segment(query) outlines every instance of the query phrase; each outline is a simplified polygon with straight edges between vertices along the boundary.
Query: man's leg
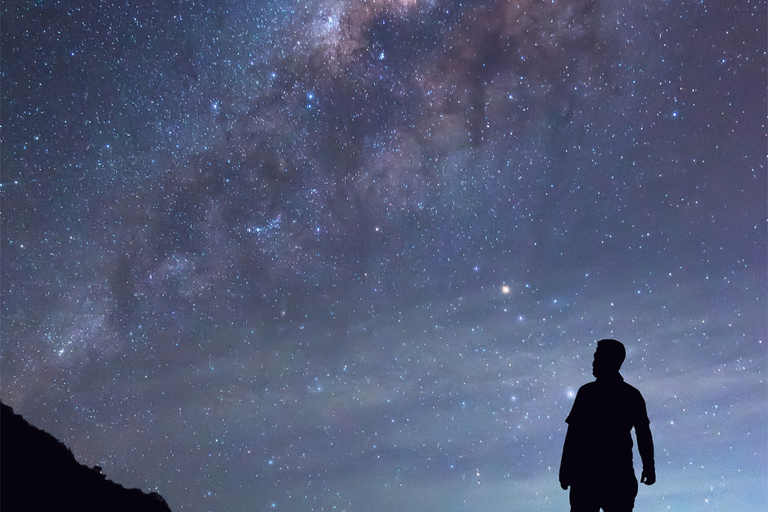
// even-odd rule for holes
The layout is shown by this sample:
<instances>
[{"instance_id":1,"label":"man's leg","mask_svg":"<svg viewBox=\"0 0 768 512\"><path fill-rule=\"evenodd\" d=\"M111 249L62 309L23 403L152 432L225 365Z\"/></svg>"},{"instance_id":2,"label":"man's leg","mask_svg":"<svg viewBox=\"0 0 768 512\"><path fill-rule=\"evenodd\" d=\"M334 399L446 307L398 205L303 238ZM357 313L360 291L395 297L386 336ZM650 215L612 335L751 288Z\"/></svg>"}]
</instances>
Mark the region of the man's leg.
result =
<instances>
[{"instance_id":1,"label":"man's leg","mask_svg":"<svg viewBox=\"0 0 768 512\"><path fill-rule=\"evenodd\" d=\"M612 492L606 494L600 504L605 512L632 512L634 505L634 501L637 495L638 489L638 483L633 471L632 473L627 475L619 481L615 481L612 485Z\"/></svg>"},{"instance_id":2,"label":"man's leg","mask_svg":"<svg viewBox=\"0 0 768 512\"><path fill-rule=\"evenodd\" d=\"M597 494L596 490L584 485L572 485L571 488L569 497L571 508L571 512L599 512L600 505L597 499Z\"/></svg>"}]
</instances>

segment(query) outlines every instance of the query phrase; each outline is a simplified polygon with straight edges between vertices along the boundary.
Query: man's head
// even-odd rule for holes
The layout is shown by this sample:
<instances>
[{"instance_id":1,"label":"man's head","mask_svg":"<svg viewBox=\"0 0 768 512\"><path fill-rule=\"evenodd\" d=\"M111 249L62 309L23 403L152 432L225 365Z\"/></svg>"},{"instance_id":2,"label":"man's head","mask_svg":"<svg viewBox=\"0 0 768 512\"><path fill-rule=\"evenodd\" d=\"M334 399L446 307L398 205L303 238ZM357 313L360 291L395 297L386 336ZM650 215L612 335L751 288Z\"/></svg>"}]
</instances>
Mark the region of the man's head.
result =
<instances>
[{"instance_id":1,"label":"man's head","mask_svg":"<svg viewBox=\"0 0 768 512\"><path fill-rule=\"evenodd\" d=\"M604 376L608 376L617 374L626 356L626 351L624 345L619 341L612 339L603 339L598 341L593 363L593 375L597 378Z\"/></svg>"}]
</instances>

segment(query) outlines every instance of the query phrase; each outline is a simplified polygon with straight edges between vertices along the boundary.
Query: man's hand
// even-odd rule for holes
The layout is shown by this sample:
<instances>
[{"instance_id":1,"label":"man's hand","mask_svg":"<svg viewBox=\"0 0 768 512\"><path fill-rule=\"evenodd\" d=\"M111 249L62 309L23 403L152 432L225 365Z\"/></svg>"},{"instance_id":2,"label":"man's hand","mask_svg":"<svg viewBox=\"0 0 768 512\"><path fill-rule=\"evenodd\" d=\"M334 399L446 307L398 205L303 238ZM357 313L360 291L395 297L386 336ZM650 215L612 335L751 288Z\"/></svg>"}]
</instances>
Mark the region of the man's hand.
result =
<instances>
[{"instance_id":1,"label":"man's hand","mask_svg":"<svg viewBox=\"0 0 768 512\"><path fill-rule=\"evenodd\" d=\"M649 469L644 468L642 472L641 478L641 482L649 486L654 484L656 480L655 468L647 468Z\"/></svg>"}]
</instances>

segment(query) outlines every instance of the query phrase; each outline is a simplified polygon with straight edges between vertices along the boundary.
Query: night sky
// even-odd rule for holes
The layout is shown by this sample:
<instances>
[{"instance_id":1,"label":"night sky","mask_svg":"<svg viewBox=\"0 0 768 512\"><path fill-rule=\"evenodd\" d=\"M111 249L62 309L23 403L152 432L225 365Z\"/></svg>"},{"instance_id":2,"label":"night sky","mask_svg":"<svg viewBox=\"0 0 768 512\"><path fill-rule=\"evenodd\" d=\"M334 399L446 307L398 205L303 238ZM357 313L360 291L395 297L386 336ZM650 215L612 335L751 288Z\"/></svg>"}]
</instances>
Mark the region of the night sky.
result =
<instances>
[{"instance_id":1,"label":"night sky","mask_svg":"<svg viewBox=\"0 0 768 512\"><path fill-rule=\"evenodd\" d=\"M457 1L424 0L188 1L9 1L2 3L2 366L0 399L71 447L77 458L123 485L161 493L174 511L529 512L568 510L568 494L559 487L557 475L568 413L579 385L589 382L596 339L615 337L629 349L622 374L646 399L656 446L657 484L639 489L636 511L765 510L768 506L768 396L766 385L766 1L576 0Z\"/></svg>"}]
</instances>

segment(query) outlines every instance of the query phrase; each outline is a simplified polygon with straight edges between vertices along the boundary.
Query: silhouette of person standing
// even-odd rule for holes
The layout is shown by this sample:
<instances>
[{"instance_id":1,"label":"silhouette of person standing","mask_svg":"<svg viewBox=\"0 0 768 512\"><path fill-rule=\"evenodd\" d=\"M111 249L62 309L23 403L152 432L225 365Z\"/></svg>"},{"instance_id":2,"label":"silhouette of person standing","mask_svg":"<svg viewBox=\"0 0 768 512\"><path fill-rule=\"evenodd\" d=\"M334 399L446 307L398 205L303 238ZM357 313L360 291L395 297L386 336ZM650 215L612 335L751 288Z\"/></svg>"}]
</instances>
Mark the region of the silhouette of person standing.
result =
<instances>
[{"instance_id":1,"label":"silhouette of person standing","mask_svg":"<svg viewBox=\"0 0 768 512\"><path fill-rule=\"evenodd\" d=\"M631 430L635 429L638 448L643 464L641 482L651 486L655 481L654 448L644 399L638 390L625 382L619 372L626 355L625 346L620 342L611 338L598 341L593 364L593 374L597 380L586 384L579 389L571 411L566 420L568 428L564 444L559 476L561 487L565 490L570 487L571 512L597 512L601 507L604 512L631 512L639 486L633 468L633 445Z\"/></svg>"}]
</instances>

